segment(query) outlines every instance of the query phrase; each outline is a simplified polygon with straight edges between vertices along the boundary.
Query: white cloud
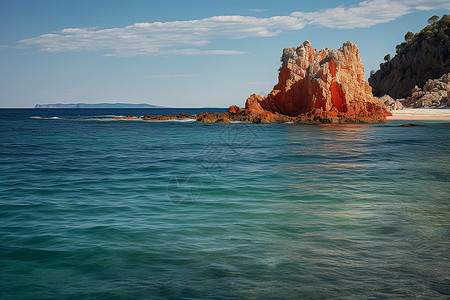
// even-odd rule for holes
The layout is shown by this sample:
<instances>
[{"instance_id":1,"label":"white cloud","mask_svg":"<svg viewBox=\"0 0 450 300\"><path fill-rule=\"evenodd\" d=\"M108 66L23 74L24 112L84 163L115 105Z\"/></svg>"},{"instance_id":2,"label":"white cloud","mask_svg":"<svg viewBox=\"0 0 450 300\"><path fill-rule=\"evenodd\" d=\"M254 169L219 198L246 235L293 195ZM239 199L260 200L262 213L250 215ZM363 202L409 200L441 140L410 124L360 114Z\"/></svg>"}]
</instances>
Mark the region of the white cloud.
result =
<instances>
[{"instance_id":1,"label":"white cloud","mask_svg":"<svg viewBox=\"0 0 450 300\"><path fill-rule=\"evenodd\" d=\"M369 0L360 3L356 6L346 8L341 6L334 8L327 9L316 12L293 12L291 16L305 19L308 24L318 25L331 28L345 29L349 29L369 27L373 26L377 24L392 21L402 16L413 12L419 10L446 9L450 9L450 3L446 0L399 0L395 1L385 0Z\"/></svg>"},{"instance_id":2,"label":"white cloud","mask_svg":"<svg viewBox=\"0 0 450 300\"><path fill-rule=\"evenodd\" d=\"M214 55L237 54L242 54L247 52L232 50L199 49L211 43L212 39L220 38L231 39L240 39L250 37L270 37L278 34L283 30L299 30L306 25L304 21L298 18L290 16L278 16L267 18L258 18L250 16L236 16L216 16L199 20L145 23L137 23L121 28L100 29L92 28L66 28L57 33L46 34L33 38L21 40L19 45L28 46L36 46L41 50L47 52L78 51L109 51L108 56L163 55L169 54L190 55L210 54Z\"/></svg>"},{"instance_id":3,"label":"white cloud","mask_svg":"<svg viewBox=\"0 0 450 300\"><path fill-rule=\"evenodd\" d=\"M235 15L231 16L215 16L203 19L184 21L137 23L125 27L104 29L95 28L66 28L56 33L44 34L40 36L19 41L18 48L34 46L46 52L81 51L103 51L105 56L167 55L228 55L243 54L247 52L235 50L215 49L204 49L215 39L241 39L251 37L271 37L277 35L286 30L301 30L308 24L334 28L347 29L367 27L394 20L399 17L418 10L445 9L450 9L450 3L446 0L399 0L395 1L383 0L369 0L350 7L341 6L314 12L294 12L288 16L276 16L265 18ZM256 12L262 9L251 9Z\"/></svg>"}]
</instances>

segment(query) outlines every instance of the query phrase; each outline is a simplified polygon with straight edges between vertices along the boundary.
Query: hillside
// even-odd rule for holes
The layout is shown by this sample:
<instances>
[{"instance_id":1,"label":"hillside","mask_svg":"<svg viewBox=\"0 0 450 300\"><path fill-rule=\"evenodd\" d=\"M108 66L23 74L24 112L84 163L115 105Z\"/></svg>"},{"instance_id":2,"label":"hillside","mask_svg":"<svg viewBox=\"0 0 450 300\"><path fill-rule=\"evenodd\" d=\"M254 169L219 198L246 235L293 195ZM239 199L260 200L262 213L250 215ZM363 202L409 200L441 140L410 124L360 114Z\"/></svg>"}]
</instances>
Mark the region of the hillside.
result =
<instances>
[{"instance_id":1,"label":"hillside","mask_svg":"<svg viewBox=\"0 0 450 300\"><path fill-rule=\"evenodd\" d=\"M372 88L375 96L389 95L394 98L404 98L411 95L411 90L416 86L422 86L426 83L428 79L435 79L450 71L450 15L444 15L440 20L423 28L419 33L414 34L410 32L405 35L405 41L396 47L397 53L392 59L380 65L380 70L371 75L368 81Z\"/></svg>"}]
</instances>

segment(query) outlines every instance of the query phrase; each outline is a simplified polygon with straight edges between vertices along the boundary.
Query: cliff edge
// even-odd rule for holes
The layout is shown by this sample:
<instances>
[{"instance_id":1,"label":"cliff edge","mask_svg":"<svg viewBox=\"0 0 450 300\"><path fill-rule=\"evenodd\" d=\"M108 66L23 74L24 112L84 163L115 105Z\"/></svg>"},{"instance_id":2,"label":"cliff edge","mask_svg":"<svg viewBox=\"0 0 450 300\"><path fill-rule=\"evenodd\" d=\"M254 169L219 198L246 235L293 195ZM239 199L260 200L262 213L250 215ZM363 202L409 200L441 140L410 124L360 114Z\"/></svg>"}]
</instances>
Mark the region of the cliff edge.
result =
<instances>
[{"instance_id":1,"label":"cliff edge","mask_svg":"<svg viewBox=\"0 0 450 300\"><path fill-rule=\"evenodd\" d=\"M428 80L438 78L445 74L450 72L450 15L444 15L441 19L433 24L427 26L418 33L414 34L410 32L405 35L406 41L397 46L397 54L390 60L380 65L380 70L371 75L368 80L373 90L373 94L376 96L388 95L395 99L409 97L415 86L424 86Z\"/></svg>"}]
</instances>

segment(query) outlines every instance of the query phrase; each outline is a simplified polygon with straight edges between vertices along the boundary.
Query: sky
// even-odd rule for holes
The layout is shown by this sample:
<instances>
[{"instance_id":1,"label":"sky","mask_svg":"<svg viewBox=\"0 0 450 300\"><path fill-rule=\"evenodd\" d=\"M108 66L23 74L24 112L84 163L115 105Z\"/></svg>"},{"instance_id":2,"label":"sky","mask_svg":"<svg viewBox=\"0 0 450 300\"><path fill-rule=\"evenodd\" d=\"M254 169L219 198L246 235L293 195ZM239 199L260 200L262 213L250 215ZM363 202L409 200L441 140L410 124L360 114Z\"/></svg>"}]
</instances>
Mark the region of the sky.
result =
<instances>
[{"instance_id":1,"label":"sky","mask_svg":"<svg viewBox=\"0 0 450 300\"><path fill-rule=\"evenodd\" d=\"M386 54L395 55L395 46L403 41L406 31L418 32L426 25L428 18L434 15L441 16L450 12L450 1L443 0L293 1L257 1L231 0L223 1L183 0L160 1L145 0L0 0L0 108L22 108L33 107L37 104L62 103L144 103L168 107L227 107L234 104L243 106L248 96L253 93L262 94L270 92L276 83L283 47L296 47L308 39L314 48L338 48L349 39L358 46L367 76L371 70L377 70Z\"/></svg>"}]
</instances>

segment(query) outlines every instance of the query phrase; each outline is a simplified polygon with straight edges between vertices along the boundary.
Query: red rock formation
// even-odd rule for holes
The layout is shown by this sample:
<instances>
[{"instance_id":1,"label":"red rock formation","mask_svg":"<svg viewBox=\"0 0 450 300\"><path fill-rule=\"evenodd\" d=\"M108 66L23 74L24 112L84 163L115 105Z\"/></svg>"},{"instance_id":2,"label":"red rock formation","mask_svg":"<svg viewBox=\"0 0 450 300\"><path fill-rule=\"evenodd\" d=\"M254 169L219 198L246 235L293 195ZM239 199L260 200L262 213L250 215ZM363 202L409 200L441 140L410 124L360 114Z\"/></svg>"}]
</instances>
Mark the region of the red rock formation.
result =
<instances>
[{"instance_id":1,"label":"red rock formation","mask_svg":"<svg viewBox=\"0 0 450 300\"><path fill-rule=\"evenodd\" d=\"M296 48L287 48L283 49L282 64L279 74L279 82L265 98L255 95L250 96L246 103L246 110L255 114L273 113L264 117L269 120L281 114L293 117L301 116L319 120L337 122L386 122L386 116L390 115L383 104L378 101L372 94L371 88L364 78L364 67L361 61L357 46L351 42L347 42L338 50L323 49L319 51L312 48L308 40Z\"/></svg>"},{"instance_id":2,"label":"red rock formation","mask_svg":"<svg viewBox=\"0 0 450 300\"><path fill-rule=\"evenodd\" d=\"M151 116L143 115L142 120L167 120L185 118L193 118L198 122L219 123L228 123L233 121L263 123L278 123L291 122L314 123L386 123L386 116L391 115L386 109L385 105L372 95L371 88L364 78L364 68L359 55L359 51L354 43L347 42L338 50L323 49L319 51L312 48L310 42L306 41L297 48L287 48L283 49L282 64L279 74L279 81L270 94L264 97L253 94L247 99L244 110L234 105L229 107L228 112L218 113L201 113L196 116L183 114L175 115Z\"/></svg>"},{"instance_id":3,"label":"red rock formation","mask_svg":"<svg viewBox=\"0 0 450 300\"><path fill-rule=\"evenodd\" d=\"M242 109L239 107L235 105L233 105L229 107L228 112L234 114L238 114L242 112Z\"/></svg>"}]
</instances>

